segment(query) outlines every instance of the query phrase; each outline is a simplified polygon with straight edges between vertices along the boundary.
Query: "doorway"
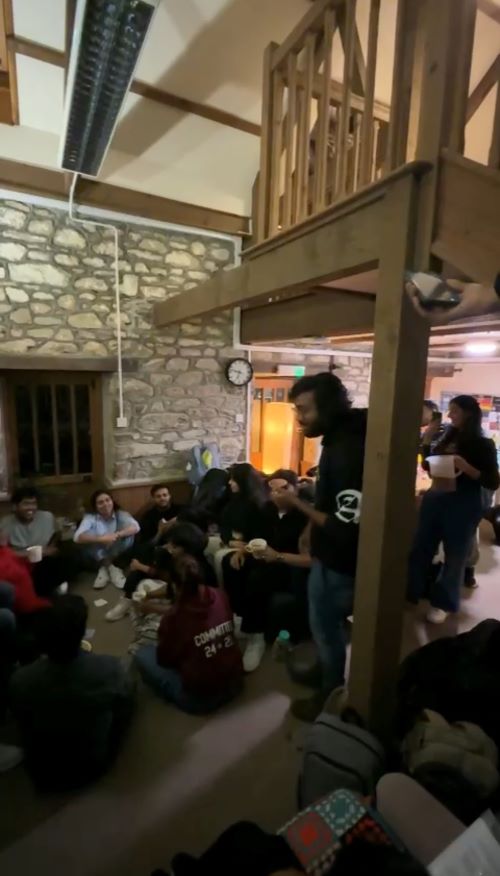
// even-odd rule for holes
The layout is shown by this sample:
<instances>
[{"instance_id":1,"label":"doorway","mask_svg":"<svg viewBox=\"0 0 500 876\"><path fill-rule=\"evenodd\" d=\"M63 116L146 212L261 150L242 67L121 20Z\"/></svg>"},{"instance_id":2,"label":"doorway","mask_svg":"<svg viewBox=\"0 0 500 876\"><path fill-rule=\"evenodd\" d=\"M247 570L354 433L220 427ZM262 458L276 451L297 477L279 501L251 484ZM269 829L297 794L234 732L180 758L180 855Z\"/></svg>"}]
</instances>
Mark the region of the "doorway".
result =
<instances>
[{"instance_id":1,"label":"doorway","mask_svg":"<svg viewBox=\"0 0 500 876\"><path fill-rule=\"evenodd\" d=\"M312 467L316 465L319 457L320 447L319 439L308 439L304 437L296 422L294 407L288 400L288 394L297 378L262 374L256 374L253 379L250 424L250 460L253 466L268 475L279 468L289 468L303 475Z\"/></svg>"}]
</instances>

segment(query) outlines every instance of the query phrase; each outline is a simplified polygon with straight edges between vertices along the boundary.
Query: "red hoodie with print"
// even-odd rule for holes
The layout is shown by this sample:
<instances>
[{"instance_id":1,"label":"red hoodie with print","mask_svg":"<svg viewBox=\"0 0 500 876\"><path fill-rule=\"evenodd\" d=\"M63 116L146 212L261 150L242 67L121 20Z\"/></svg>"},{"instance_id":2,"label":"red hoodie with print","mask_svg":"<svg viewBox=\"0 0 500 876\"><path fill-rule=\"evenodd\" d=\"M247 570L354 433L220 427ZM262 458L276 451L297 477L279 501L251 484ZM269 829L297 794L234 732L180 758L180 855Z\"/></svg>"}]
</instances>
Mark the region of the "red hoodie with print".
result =
<instances>
[{"instance_id":1,"label":"red hoodie with print","mask_svg":"<svg viewBox=\"0 0 500 876\"><path fill-rule=\"evenodd\" d=\"M51 605L50 601L39 597L35 592L29 567L27 561L17 555L8 547L0 547L0 581L10 583L14 589L14 604L13 609L15 614L19 615L31 613L45 608Z\"/></svg>"},{"instance_id":2,"label":"red hoodie with print","mask_svg":"<svg viewBox=\"0 0 500 876\"><path fill-rule=\"evenodd\" d=\"M186 599L181 599L161 621L158 635L157 658L159 665L176 670L180 675L186 692L199 696L217 696L242 679L243 673L241 654L234 637L233 616L226 594L221 590L205 586L200 586L197 596Z\"/></svg>"}]
</instances>

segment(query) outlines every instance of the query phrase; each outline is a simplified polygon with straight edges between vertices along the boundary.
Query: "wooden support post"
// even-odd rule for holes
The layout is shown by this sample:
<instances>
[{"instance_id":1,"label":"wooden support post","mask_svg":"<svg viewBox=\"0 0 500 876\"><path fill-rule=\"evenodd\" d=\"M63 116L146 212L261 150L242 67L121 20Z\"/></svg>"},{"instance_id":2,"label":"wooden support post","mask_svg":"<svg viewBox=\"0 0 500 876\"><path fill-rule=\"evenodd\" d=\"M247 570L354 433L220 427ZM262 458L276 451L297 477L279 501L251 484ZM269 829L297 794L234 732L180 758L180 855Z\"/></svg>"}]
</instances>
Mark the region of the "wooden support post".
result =
<instances>
[{"instance_id":1,"label":"wooden support post","mask_svg":"<svg viewBox=\"0 0 500 876\"><path fill-rule=\"evenodd\" d=\"M348 0L346 11L344 39L344 64L342 105L340 111L340 123L337 127L337 135L335 171L334 197L338 198L343 196L345 192L347 168L347 148L351 107L351 96L353 80L353 71L355 51L356 7L356 0Z\"/></svg>"},{"instance_id":2,"label":"wooden support post","mask_svg":"<svg viewBox=\"0 0 500 876\"><path fill-rule=\"evenodd\" d=\"M412 0L398 0L392 87L392 96L389 128L387 141L386 172L391 171L405 162L407 155L407 142L414 62L414 53L417 16L420 6Z\"/></svg>"},{"instance_id":3,"label":"wooden support post","mask_svg":"<svg viewBox=\"0 0 500 876\"><path fill-rule=\"evenodd\" d=\"M306 38L305 55L305 69L304 74L305 80L304 89L301 95L298 132L297 184L297 217L298 221L305 218L308 214L309 166L312 92L314 75L315 35L310 33Z\"/></svg>"},{"instance_id":4,"label":"wooden support post","mask_svg":"<svg viewBox=\"0 0 500 876\"><path fill-rule=\"evenodd\" d=\"M268 224L270 199L272 145L272 115L273 93L272 72L273 56L277 47L277 43L270 43L266 49L264 57L262 115L259 184L259 197L257 213L257 226L255 230L255 239L259 242L267 238L268 234Z\"/></svg>"},{"instance_id":5,"label":"wooden support post","mask_svg":"<svg viewBox=\"0 0 500 876\"><path fill-rule=\"evenodd\" d=\"M362 119L361 134L361 145L359 179L360 185L366 185L370 180L371 162L372 158L374 125L373 112L377 56L378 34L380 7L380 0L371 0L368 37L367 62L365 97L365 105Z\"/></svg>"},{"instance_id":6,"label":"wooden support post","mask_svg":"<svg viewBox=\"0 0 500 876\"><path fill-rule=\"evenodd\" d=\"M270 205L269 214L269 227L268 232L271 237L279 231L280 221L281 171L282 144L283 138L283 106L284 84L280 70L273 70L272 75L273 82L272 117L271 138L272 136L271 155Z\"/></svg>"},{"instance_id":7,"label":"wooden support post","mask_svg":"<svg viewBox=\"0 0 500 876\"><path fill-rule=\"evenodd\" d=\"M288 91L286 121L285 164L284 190L282 224L284 230L295 223L296 198L294 194L296 190L296 132L297 110L297 55L292 51L287 60L287 85Z\"/></svg>"},{"instance_id":8,"label":"wooden support post","mask_svg":"<svg viewBox=\"0 0 500 876\"><path fill-rule=\"evenodd\" d=\"M450 67L454 54L454 37L461 27L461 22L468 0L441 0L437 5L431 0L423 0L422 14L416 41L424 44L422 78L414 84L417 102L422 109L420 113L416 151L417 158L433 163L433 170L423 178L419 200L418 235L415 257L415 266L423 270L429 267L429 258L434 230L439 154L449 133L449 111L451 99L447 91Z\"/></svg>"},{"instance_id":9,"label":"wooden support post","mask_svg":"<svg viewBox=\"0 0 500 876\"><path fill-rule=\"evenodd\" d=\"M500 67L499 72L497 87L492 136L488 163L490 167L496 170L500 170Z\"/></svg>"},{"instance_id":10,"label":"wooden support post","mask_svg":"<svg viewBox=\"0 0 500 876\"><path fill-rule=\"evenodd\" d=\"M326 9L324 23L324 39L325 47L322 78L323 82L321 96L318 104L318 129L316 141L313 205L313 213L319 212L326 204L326 194L327 186L326 179L328 148L328 138L330 123L330 89L333 40L335 29L335 12L331 9Z\"/></svg>"},{"instance_id":11,"label":"wooden support post","mask_svg":"<svg viewBox=\"0 0 500 876\"><path fill-rule=\"evenodd\" d=\"M351 667L349 684L350 700L374 731L384 736L392 720L400 653L403 613L408 558L415 512L415 478L421 409L425 380L429 329L422 319L417 318L403 289L404 271L412 265L416 183L414 178L400 178L387 194L381 241L378 287L375 312L375 339L370 393L355 601Z\"/></svg>"},{"instance_id":12,"label":"wooden support post","mask_svg":"<svg viewBox=\"0 0 500 876\"><path fill-rule=\"evenodd\" d=\"M449 135L447 145L450 150L463 154L465 142L465 131L468 101L477 9L475 0L464 0L462 14L457 21L458 29L454 43L452 58L456 61L449 66L449 89L450 111Z\"/></svg>"}]
</instances>

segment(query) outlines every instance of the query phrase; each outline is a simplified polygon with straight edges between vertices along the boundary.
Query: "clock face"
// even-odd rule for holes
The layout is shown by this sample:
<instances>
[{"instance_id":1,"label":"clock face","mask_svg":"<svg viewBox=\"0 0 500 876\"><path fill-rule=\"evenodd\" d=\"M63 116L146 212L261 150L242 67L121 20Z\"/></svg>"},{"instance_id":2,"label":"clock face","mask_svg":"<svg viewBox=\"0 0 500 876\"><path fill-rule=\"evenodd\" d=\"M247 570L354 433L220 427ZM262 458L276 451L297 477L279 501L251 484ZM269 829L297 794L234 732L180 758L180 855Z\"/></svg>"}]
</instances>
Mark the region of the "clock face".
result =
<instances>
[{"instance_id":1,"label":"clock face","mask_svg":"<svg viewBox=\"0 0 500 876\"><path fill-rule=\"evenodd\" d=\"M236 386L244 386L248 384L252 378L253 374L253 369L250 363L245 359L239 358L231 361L227 366L226 371L226 375L229 382Z\"/></svg>"}]
</instances>

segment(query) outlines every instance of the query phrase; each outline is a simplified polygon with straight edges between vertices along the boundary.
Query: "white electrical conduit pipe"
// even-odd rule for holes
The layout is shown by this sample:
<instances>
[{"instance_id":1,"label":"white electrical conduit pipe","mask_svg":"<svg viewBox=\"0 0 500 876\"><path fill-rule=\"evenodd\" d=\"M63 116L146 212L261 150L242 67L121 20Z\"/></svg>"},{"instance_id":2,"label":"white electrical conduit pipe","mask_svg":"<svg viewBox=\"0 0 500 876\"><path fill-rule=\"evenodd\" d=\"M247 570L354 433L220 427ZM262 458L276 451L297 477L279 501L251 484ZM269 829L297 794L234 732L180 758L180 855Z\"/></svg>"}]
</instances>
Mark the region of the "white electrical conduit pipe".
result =
<instances>
[{"instance_id":1,"label":"white electrical conduit pipe","mask_svg":"<svg viewBox=\"0 0 500 876\"><path fill-rule=\"evenodd\" d=\"M74 215L74 195L79 173L74 173L70 189L69 198L69 218L72 222L77 223L102 227L107 228L111 228L113 232L115 248L114 255L115 293L116 332L117 346L118 401L119 415L116 424L118 428L125 428L127 423L124 413L123 378L122 345L121 318L121 305L119 281L119 263L118 228L111 223L96 221L90 218L81 218Z\"/></svg>"}]
</instances>

